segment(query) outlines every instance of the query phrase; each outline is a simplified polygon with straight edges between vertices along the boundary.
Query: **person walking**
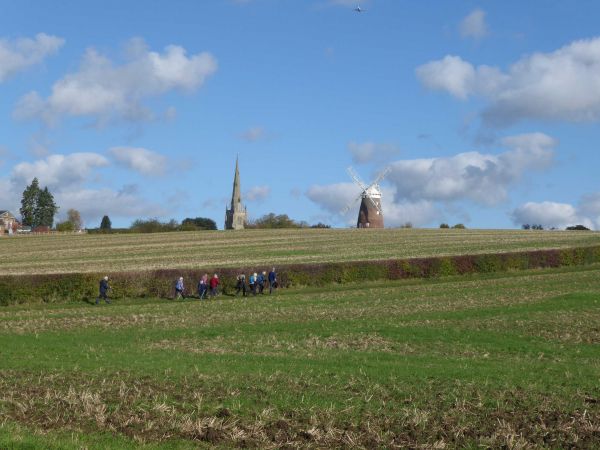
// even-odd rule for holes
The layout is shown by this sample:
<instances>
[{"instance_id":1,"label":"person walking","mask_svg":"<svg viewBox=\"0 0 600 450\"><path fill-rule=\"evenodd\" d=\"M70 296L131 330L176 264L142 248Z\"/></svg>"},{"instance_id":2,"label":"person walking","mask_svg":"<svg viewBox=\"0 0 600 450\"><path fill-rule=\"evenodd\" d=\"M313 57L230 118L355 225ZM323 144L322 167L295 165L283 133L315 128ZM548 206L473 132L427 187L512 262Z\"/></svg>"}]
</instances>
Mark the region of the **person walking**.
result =
<instances>
[{"instance_id":1,"label":"person walking","mask_svg":"<svg viewBox=\"0 0 600 450\"><path fill-rule=\"evenodd\" d=\"M206 294L208 289L208 275L204 274L201 278L198 284L198 289L199 299L202 300L206 298Z\"/></svg>"},{"instance_id":2,"label":"person walking","mask_svg":"<svg viewBox=\"0 0 600 450\"><path fill-rule=\"evenodd\" d=\"M95 304L98 305L101 298L104 299L105 303L110 304L111 302L108 297L108 291L112 289L109 284L109 278L110 277L106 276L104 278L100 280L99 287L99 295L96 300Z\"/></svg>"},{"instance_id":3,"label":"person walking","mask_svg":"<svg viewBox=\"0 0 600 450\"><path fill-rule=\"evenodd\" d=\"M215 275L210 279L210 288L211 290L210 293L212 299L218 295L218 289L219 283L220 285L219 279L217 274L213 274Z\"/></svg>"},{"instance_id":4,"label":"person walking","mask_svg":"<svg viewBox=\"0 0 600 450\"><path fill-rule=\"evenodd\" d=\"M183 277L179 277L179 278L176 283L175 288L176 293L175 298L176 299L182 298L185 299L184 292L184 286Z\"/></svg>"},{"instance_id":5,"label":"person walking","mask_svg":"<svg viewBox=\"0 0 600 450\"><path fill-rule=\"evenodd\" d=\"M256 293L256 273L254 273L250 275L249 280L249 286L250 290L255 297Z\"/></svg>"},{"instance_id":6,"label":"person walking","mask_svg":"<svg viewBox=\"0 0 600 450\"><path fill-rule=\"evenodd\" d=\"M263 273L259 273L257 280L259 294L264 294L264 288L266 276L266 271L261 272Z\"/></svg>"},{"instance_id":7,"label":"person walking","mask_svg":"<svg viewBox=\"0 0 600 450\"><path fill-rule=\"evenodd\" d=\"M246 293L246 289L245 274L240 274L242 275L238 275L236 285L236 291L235 296L239 295L240 291L241 291L244 298L247 294Z\"/></svg>"},{"instance_id":8,"label":"person walking","mask_svg":"<svg viewBox=\"0 0 600 450\"><path fill-rule=\"evenodd\" d=\"M268 275L269 287L269 293L272 294L274 289L278 287L277 277L275 269L275 267L273 267L271 271L270 271Z\"/></svg>"}]
</instances>

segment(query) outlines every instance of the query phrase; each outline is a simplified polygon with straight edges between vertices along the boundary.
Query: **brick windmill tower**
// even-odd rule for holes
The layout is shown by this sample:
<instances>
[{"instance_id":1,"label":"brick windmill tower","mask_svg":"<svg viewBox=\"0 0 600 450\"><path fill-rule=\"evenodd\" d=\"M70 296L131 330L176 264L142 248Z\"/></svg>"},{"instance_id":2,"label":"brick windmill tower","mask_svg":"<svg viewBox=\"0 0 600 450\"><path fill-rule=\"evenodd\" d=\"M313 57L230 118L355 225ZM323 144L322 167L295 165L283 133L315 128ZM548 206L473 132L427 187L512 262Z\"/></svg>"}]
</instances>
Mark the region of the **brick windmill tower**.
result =
<instances>
[{"instance_id":1,"label":"brick windmill tower","mask_svg":"<svg viewBox=\"0 0 600 450\"><path fill-rule=\"evenodd\" d=\"M243 229L247 220L247 209L242 205L241 198L241 193L239 169L238 158L236 158L236 163L231 204L230 210L226 206L225 221L225 229L231 229L236 230Z\"/></svg>"},{"instance_id":2,"label":"brick windmill tower","mask_svg":"<svg viewBox=\"0 0 600 450\"><path fill-rule=\"evenodd\" d=\"M381 202L382 194L378 183L385 177L390 170L389 167L383 170L372 183L367 186L360 179L351 166L347 170L350 176L361 189L359 196L344 209L343 213L347 212L360 197L361 201L357 222L357 228L384 228L384 220Z\"/></svg>"}]
</instances>

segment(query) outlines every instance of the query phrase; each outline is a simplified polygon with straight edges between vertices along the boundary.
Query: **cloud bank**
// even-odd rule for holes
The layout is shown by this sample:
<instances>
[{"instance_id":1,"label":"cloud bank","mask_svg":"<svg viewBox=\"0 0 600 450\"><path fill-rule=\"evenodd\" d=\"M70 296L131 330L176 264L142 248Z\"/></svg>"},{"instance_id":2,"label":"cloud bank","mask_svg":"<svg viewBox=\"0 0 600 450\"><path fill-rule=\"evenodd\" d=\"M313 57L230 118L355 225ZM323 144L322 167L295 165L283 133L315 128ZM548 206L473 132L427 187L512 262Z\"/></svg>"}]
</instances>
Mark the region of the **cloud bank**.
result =
<instances>
[{"instance_id":1,"label":"cloud bank","mask_svg":"<svg viewBox=\"0 0 600 450\"><path fill-rule=\"evenodd\" d=\"M6 39L0 39L0 84L19 72L27 69L42 62L47 57L56 53L64 44L65 40L59 37L40 33L33 38L22 38L11 41Z\"/></svg>"},{"instance_id":2,"label":"cloud bank","mask_svg":"<svg viewBox=\"0 0 600 450\"><path fill-rule=\"evenodd\" d=\"M119 65L92 48L86 51L78 71L69 74L54 83L51 94L47 98L43 98L35 91L28 93L19 100L13 115L20 119L39 118L48 124L54 124L64 117L89 117L99 124L104 124L112 120L147 120L153 117L154 113L144 105L144 100L175 90L186 92L195 92L217 69L217 61L210 53L204 52L188 56L186 50L182 47L174 45L167 46L162 52L150 51L142 39L133 39L128 43L125 61Z\"/></svg>"},{"instance_id":3,"label":"cloud bank","mask_svg":"<svg viewBox=\"0 0 600 450\"><path fill-rule=\"evenodd\" d=\"M500 127L507 126L518 121L529 119L556 121L585 122L600 120L600 37L595 38L575 41L553 52L547 53L535 53L523 57L514 63L505 72L498 68L485 65L476 66L456 55L448 55L441 59L432 61L420 66L416 70L416 76L427 89L444 91L457 98L465 100L471 97L482 97L489 103L482 112L483 122L489 126Z\"/></svg>"},{"instance_id":4,"label":"cloud bank","mask_svg":"<svg viewBox=\"0 0 600 450\"><path fill-rule=\"evenodd\" d=\"M443 218L445 209L455 209L456 202L469 201L485 207L493 207L507 200L510 189L518 184L526 174L546 169L553 163L556 140L542 133L533 133L506 137L501 142L506 150L497 154L486 154L478 152L465 152L453 156L424 159L400 160L390 163L391 169L384 182L382 199L386 225L397 226L409 222L417 226L424 225ZM355 207L344 217L340 211L360 194L360 188L352 183L346 182L327 185L313 185L305 193L306 197L325 211L351 225L356 219Z\"/></svg>"},{"instance_id":5,"label":"cloud bank","mask_svg":"<svg viewBox=\"0 0 600 450\"><path fill-rule=\"evenodd\" d=\"M592 229L600 230L600 192L588 194L581 197L579 204L575 206L567 203L561 203L549 201L539 202L528 202L520 206L512 211L511 217L515 225L531 224L538 224L542 225L546 228L556 228L563 229L567 227L580 224Z\"/></svg>"}]
</instances>

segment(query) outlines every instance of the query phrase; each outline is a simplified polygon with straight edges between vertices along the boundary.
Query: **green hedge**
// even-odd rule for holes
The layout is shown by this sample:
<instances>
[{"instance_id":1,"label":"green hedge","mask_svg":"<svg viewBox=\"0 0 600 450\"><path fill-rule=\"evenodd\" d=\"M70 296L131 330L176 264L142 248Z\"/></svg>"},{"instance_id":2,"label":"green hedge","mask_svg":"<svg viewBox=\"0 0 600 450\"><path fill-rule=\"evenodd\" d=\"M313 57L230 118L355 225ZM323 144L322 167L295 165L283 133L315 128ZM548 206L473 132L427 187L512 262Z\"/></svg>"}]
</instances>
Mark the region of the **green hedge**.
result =
<instances>
[{"instance_id":1,"label":"green hedge","mask_svg":"<svg viewBox=\"0 0 600 450\"><path fill-rule=\"evenodd\" d=\"M588 247L517 252L511 253L450 256L397 260L360 261L350 262L288 265L278 267L278 280L281 287L300 286L321 286L338 283L425 277L424 278L477 273L487 273L536 268L575 266L600 262L600 246ZM0 305L5 305L29 302L47 302L92 301L96 298L99 281L105 273L70 273L65 274L31 275L10 275L0 276ZM169 269L148 271L111 273L112 296L116 298L133 297L173 298L175 280L180 276L184 277L188 294L195 294L197 282L203 273L218 273L221 281L221 291L228 295L234 292L236 275L243 272L258 271L257 268L233 269Z\"/></svg>"}]
</instances>

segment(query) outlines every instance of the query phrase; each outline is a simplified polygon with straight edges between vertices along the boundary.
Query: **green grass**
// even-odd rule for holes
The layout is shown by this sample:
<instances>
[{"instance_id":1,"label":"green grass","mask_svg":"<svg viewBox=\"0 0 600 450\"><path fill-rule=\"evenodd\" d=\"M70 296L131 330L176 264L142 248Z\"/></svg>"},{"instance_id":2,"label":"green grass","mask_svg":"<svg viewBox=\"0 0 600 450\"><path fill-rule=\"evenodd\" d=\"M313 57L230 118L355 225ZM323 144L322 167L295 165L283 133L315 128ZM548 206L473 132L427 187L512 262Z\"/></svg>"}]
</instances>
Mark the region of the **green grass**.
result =
<instances>
[{"instance_id":1,"label":"green grass","mask_svg":"<svg viewBox=\"0 0 600 450\"><path fill-rule=\"evenodd\" d=\"M577 247L600 244L600 232L588 232L500 230L407 229L361 230L355 229L303 229L299 230L247 230L239 232L187 232L146 234L18 236L2 239L3 259L2 274L25 274L83 272L115 272L133 270L146 270L159 268L258 267L265 269L273 265L386 259L505 252L540 249Z\"/></svg>"},{"instance_id":2,"label":"green grass","mask_svg":"<svg viewBox=\"0 0 600 450\"><path fill-rule=\"evenodd\" d=\"M211 302L129 299L97 307L86 304L12 306L0 309L0 448L185 448L189 446L338 447L446 446L451 448L478 447L599 447L600 410L600 265L585 267L516 272L493 275L339 285L278 292L276 296L243 299L226 297Z\"/></svg>"}]
</instances>

